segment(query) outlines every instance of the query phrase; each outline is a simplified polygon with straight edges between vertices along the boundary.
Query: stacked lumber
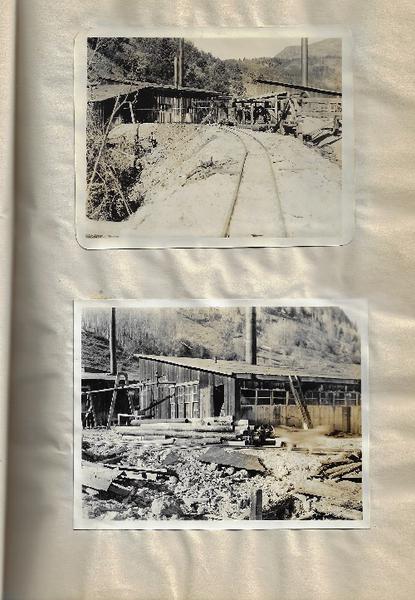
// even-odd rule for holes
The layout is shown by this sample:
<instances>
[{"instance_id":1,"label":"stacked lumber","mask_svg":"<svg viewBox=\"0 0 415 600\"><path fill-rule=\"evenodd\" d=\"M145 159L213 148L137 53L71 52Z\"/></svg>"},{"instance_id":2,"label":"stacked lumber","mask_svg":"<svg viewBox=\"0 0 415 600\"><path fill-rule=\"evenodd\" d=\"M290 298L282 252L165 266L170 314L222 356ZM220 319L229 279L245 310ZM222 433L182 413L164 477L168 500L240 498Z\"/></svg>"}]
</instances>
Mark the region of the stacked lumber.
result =
<instances>
[{"instance_id":1,"label":"stacked lumber","mask_svg":"<svg viewBox=\"0 0 415 600\"><path fill-rule=\"evenodd\" d=\"M344 480L353 481L357 483L362 482L362 455L360 450L352 452L345 452L338 456L329 458L327 460L323 461L315 476L321 479L327 479L337 481Z\"/></svg>"},{"instance_id":2,"label":"stacked lumber","mask_svg":"<svg viewBox=\"0 0 415 600\"><path fill-rule=\"evenodd\" d=\"M310 497L312 513L324 519L362 520L362 488L361 484L362 478L362 456L360 451L346 452L332 456L323 461L312 478L304 481L301 485L297 486L295 491L299 498Z\"/></svg>"}]
</instances>

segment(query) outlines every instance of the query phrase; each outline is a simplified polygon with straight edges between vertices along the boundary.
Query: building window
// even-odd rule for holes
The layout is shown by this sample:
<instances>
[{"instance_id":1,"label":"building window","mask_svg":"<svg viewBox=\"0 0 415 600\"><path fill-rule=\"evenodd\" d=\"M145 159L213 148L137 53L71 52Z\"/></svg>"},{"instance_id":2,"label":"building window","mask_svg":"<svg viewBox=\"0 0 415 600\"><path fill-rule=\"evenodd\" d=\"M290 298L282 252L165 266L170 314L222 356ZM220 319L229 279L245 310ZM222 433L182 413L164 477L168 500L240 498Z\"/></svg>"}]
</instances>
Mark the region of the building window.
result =
<instances>
[{"instance_id":1,"label":"building window","mask_svg":"<svg viewBox=\"0 0 415 600\"><path fill-rule=\"evenodd\" d=\"M172 419L176 419L178 415L177 414L177 406L174 386L169 387L170 403L170 418Z\"/></svg>"},{"instance_id":2,"label":"building window","mask_svg":"<svg viewBox=\"0 0 415 600\"><path fill-rule=\"evenodd\" d=\"M194 382L190 382L177 385L175 395L173 399L171 399L171 414L173 414L173 404L177 404L176 413L179 418L199 418L200 414L199 391L199 384Z\"/></svg>"},{"instance_id":3,"label":"building window","mask_svg":"<svg viewBox=\"0 0 415 600\"><path fill-rule=\"evenodd\" d=\"M274 389L276 390L272 390L272 404L277 405L285 405L287 402L287 393L285 389Z\"/></svg>"},{"instance_id":4,"label":"building window","mask_svg":"<svg viewBox=\"0 0 415 600\"><path fill-rule=\"evenodd\" d=\"M185 418L191 418L191 411L192 391L191 386L185 386L184 389L184 414Z\"/></svg>"},{"instance_id":5,"label":"building window","mask_svg":"<svg viewBox=\"0 0 415 600\"><path fill-rule=\"evenodd\" d=\"M200 416L199 392L199 388L198 384L193 384L192 387L192 417L195 418L199 418Z\"/></svg>"},{"instance_id":6,"label":"building window","mask_svg":"<svg viewBox=\"0 0 415 600\"><path fill-rule=\"evenodd\" d=\"M184 390L183 386L178 386L176 389L177 398L178 412L178 418L185 418L184 397Z\"/></svg>"},{"instance_id":7,"label":"building window","mask_svg":"<svg viewBox=\"0 0 415 600\"><path fill-rule=\"evenodd\" d=\"M285 389L252 389L242 388L240 399L241 406L265 406L286 404L286 395L287 393Z\"/></svg>"},{"instance_id":8,"label":"building window","mask_svg":"<svg viewBox=\"0 0 415 600\"><path fill-rule=\"evenodd\" d=\"M270 405L271 397L271 390L256 390L256 404L259 405Z\"/></svg>"},{"instance_id":9,"label":"building window","mask_svg":"<svg viewBox=\"0 0 415 600\"><path fill-rule=\"evenodd\" d=\"M254 406L256 403L256 390L252 389L241 389L240 402L241 406Z\"/></svg>"}]
</instances>

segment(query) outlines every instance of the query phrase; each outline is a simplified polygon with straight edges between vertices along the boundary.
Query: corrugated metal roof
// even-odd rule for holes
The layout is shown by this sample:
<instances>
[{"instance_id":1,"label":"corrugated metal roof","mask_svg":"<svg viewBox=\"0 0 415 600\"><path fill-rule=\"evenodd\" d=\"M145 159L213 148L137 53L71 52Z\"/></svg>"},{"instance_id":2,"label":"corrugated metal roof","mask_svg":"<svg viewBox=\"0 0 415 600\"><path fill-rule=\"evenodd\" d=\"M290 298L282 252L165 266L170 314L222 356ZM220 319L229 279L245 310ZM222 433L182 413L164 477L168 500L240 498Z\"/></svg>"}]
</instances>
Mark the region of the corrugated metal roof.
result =
<instances>
[{"instance_id":1,"label":"corrugated metal roof","mask_svg":"<svg viewBox=\"0 0 415 600\"><path fill-rule=\"evenodd\" d=\"M148 359L169 364L231 376L241 376L246 375L248 379L251 375L268 377L272 376L279 377L298 376L304 378L324 379L359 380L361 379L360 365L341 363L323 365L320 371L300 366L293 367L287 366L252 365L243 361L232 361L184 357L150 355L136 354L136 358Z\"/></svg>"},{"instance_id":2,"label":"corrugated metal roof","mask_svg":"<svg viewBox=\"0 0 415 600\"><path fill-rule=\"evenodd\" d=\"M119 95L124 95L129 94L147 89L152 89L162 91L179 91L187 93L202 94L217 96L222 95L218 92L214 91L188 87L177 88L172 85L151 83L149 82L133 82L123 83L102 84L102 85L88 87L88 101L94 102L101 101L111 98L115 98Z\"/></svg>"}]
</instances>

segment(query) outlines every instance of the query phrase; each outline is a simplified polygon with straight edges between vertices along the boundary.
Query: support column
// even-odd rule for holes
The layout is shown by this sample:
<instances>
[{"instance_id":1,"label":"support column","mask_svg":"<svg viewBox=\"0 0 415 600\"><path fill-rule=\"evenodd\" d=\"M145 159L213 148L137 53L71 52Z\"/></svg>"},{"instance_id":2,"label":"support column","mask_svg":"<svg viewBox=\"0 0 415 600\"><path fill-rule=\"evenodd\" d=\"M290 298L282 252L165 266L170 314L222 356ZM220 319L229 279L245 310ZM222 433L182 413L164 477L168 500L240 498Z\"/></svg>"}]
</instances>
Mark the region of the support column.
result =
<instances>
[{"instance_id":1,"label":"support column","mask_svg":"<svg viewBox=\"0 0 415 600\"><path fill-rule=\"evenodd\" d=\"M308 85L308 38L301 38L301 83L304 87Z\"/></svg>"},{"instance_id":2,"label":"support column","mask_svg":"<svg viewBox=\"0 0 415 600\"><path fill-rule=\"evenodd\" d=\"M247 307L246 312L245 330L246 342L246 362L252 365L257 365L257 343L256 320L256 307Z\"/></svg>"},{"instance_id":3,"label":"support column","mask_svg":"<svg viewBox=\"0 0 415 600\"><path fill-rule=\"evenodd\" d=\"M116 309L113 307L111 310L110 335L109 334L110 348L110 372L113 376L117 374L117 367L116 344Z\"/></svg>"}]
</instances>

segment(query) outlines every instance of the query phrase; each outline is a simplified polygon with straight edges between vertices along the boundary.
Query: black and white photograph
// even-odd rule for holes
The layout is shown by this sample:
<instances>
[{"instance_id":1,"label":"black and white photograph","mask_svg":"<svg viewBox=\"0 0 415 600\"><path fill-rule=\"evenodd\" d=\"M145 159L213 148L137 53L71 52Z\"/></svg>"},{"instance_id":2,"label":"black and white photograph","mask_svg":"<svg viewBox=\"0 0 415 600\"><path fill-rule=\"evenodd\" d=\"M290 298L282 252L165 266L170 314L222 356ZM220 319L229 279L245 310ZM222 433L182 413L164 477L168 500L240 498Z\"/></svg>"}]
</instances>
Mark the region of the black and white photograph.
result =
<instances>
[{"instance_id":1,"label":"black and white photograph","mask_svg":"<svg viewBox=\"0 0 415 600\"><path fill-rule=\"evenodd\" d=\"M366 378L367 352L365 305L348 300L334 305L323 301L270 302L262 301L230 301L214 304L201 301L177 303L118 301L91 301L75 303L75 528L252 528L367 527L367 382Z\"/></svg>"},{"instance_id":2,"label":"black and white photograph","mask_svg":"<svg viewBox=\"0 0 415 600\"><path fill-rule=\"evenodd\" d=\"M152 34L123 37L116 35L93 33L79 35L75 43L75 66L77 229L78 241L85 247L201 246L328 245L347 243L352 237L353 220L351 134L351 96L347 37L331 37L329 32L285 32L263 29L238 32L178 33L169 37Z\"/></svg>"}]
</instances>

